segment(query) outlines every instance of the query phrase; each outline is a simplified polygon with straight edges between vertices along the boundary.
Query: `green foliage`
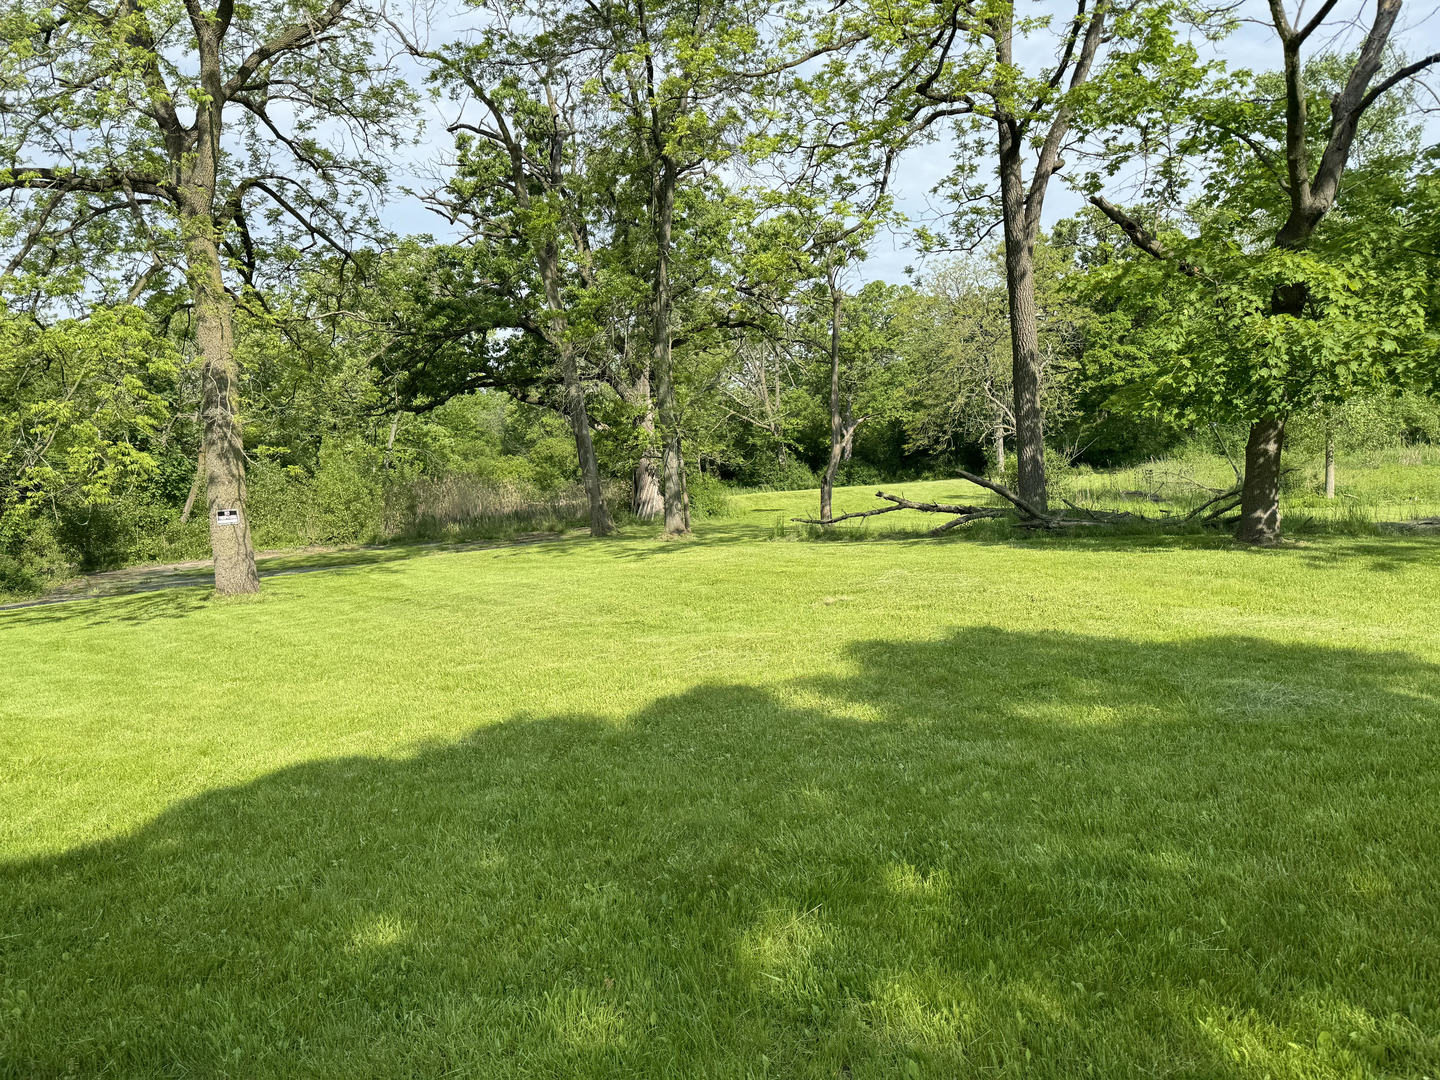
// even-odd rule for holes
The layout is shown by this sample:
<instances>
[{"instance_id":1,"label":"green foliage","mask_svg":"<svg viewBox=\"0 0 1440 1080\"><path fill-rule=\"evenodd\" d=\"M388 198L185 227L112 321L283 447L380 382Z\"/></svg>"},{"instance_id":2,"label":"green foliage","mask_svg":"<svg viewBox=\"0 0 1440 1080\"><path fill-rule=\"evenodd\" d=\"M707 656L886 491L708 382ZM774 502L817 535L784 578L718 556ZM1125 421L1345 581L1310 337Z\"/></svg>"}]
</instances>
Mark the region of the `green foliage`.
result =
<instances>
[{"instance_id":1,"label":"green foliage","mask_svg":"<svg viewBox=\"0 0 1440 1080\"><path fill-rule=\"evenodd\" d=\"M752 463L741 475L746 486L767 490L806 490L818 487L819 480L814 470L804 462L792 456L782 461L772 457L766 457Z\"/></svg>"},{"instance_id":2,"label":"green foliage","mask_svg":"<svg viewBox=\"0 0 1440 1080\"><path fill-rule=\"evenodd\" d=\"M21 315L0 315L0 565L6 567L0 589L17 590L66 573L69 563L91 570L125 560L166 515L159 504L175 490L177 420L172 411L183 366L175 344L157 332L148 314L136 307L98 308L86 319L63 320L47 327Z\"/></svg>"},{"instance_id":3,"label":"green foliage","mask_svg":"<svg viewBox=\"0 0 1440 1080\"><path fill-rule=\"evenodd\" d=\"M699 519L715 519L729 517L732 511L729 495L726 487L719 477L712 473L696 471L687 475L687 490L692 514Z\"/></svg>"},{"instance_id":4,"label":"green foliage","mask_svg":"<svg viewBox=\"0 0 1440 1080\"><path fill-rule=\"evenodd\" d=\"M1295 251L1253 247L1253 218L1242 219L1253 193L1243 180L1229 189L1230 200L1210 205L1193 238L1173 233L1165 239L1180 259L1199 270L1185 274L1175 260L1161 262L1132 253L1105 255L1076 281L1079 293L1101 313L1092 323L1084 363L1091 385L1109 387L1106 407L1149 415L1181 426L1339 407L1356 396L1434 386L1440 345L1433 322L1437 281L1435 260L1414 249L1411 224L1426 215L1433 186L1427 178L1409 176L1410 161L1377 154L1362 158L1353 181L1361 192L1372 182L1393 194L1392 202L1360 199L1328 217L1308 250ZM1277 297L1292 294L1305 297L1298 311L1276 310ZM1218 200L1225 190L1215 181L1208 196Z\"/></svg>"}]
</instances>

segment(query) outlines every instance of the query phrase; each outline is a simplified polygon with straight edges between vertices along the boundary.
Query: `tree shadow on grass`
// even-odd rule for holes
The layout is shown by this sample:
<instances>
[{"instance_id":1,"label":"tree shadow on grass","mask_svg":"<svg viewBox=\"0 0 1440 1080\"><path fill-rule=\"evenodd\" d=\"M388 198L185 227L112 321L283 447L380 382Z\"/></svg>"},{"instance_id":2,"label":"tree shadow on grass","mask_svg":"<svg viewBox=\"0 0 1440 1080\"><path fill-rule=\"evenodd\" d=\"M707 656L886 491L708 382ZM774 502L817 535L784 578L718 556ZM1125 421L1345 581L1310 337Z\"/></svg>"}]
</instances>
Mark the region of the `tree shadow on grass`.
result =
<instances>
[{"instance_id":1,"label":"tree shadow on grass","mask_svg":"<svg viewBox=\"0 0 1440 1080\"><path fill-rule=\"evenodd\" d=\"M742 685L708 685L656 701L619 724L597 718L520 716L409 757L317 760L178 804L132 836L0 867L0 1072L20 1076L775 1076L1418 1076L1440 1063L1440 892L1434 846L1440 831L1440 668L1412 657L1218 637L1166 644L979 627L933 642L865 641L841 677L801 680L777 694Z\"/></svg>"},{"instance_id":2,"label":"tree shadow on grass","mask_svg":"<svg viewBox=\"0 0 1440 1080\"><path fill-rule=\"evenodd\" d=\"M394 573L400 570L408 556L401 555L394 558L361 563L281 568L261 573L262 582L259 596L220 597L215 594L212 583L183 580L140 586L129 592L110 595L58 597L0 607L0 633L32 627L41 623L64 623L77 629L108 625L138 624L158 619L182 618L214 604L261 602L270 593L266 585L276 579L316 573Z\"/></svg>"},{"instance_id":3,"label":"tree shadow on grass","mask_svg":"<svg viewBox=\"0 0 1440 1080\"><path fill-rule=\"evenodd\" d=\"M40 623L64 622L76 628L113 624L136 624L156 619L182 618L206 606L212 599L212 589L200 586L172 586L113 597L69 597L58 600L33 603L0 611L0 632L28 629Z\"/></svg>"}]
</instances>

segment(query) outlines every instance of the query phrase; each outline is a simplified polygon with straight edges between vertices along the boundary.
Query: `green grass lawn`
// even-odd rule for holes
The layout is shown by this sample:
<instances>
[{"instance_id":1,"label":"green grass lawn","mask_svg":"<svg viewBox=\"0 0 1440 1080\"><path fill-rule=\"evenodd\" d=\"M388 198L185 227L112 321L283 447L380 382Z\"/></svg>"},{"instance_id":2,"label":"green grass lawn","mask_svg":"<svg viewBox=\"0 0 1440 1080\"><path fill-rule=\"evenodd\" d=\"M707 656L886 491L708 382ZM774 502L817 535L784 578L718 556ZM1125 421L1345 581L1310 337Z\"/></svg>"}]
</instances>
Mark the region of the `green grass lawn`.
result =
<instances>
[{"instance_id":1,"label":"green grass lawn","mask_svg":"<svg viewBox=\"0 0 1440 1080\"><path fill-rule=\"evenodd\" d=\"M1273 551L1243 550L1216 536L909 538L875 531L865 543L807 543L785 517L813 510L814 493L748 494L692 541L662 542L652 529L479 551L428 550L360 567L269 578L258 601L219 602L197 587L0 613L0 1076L258 1077L1440 1077L1440 537L1317 537ZM896 486L915 498L974 497L953 482ZM868 488L841 492L838 510L874 505Z\"/></svg>"}]
</instances>

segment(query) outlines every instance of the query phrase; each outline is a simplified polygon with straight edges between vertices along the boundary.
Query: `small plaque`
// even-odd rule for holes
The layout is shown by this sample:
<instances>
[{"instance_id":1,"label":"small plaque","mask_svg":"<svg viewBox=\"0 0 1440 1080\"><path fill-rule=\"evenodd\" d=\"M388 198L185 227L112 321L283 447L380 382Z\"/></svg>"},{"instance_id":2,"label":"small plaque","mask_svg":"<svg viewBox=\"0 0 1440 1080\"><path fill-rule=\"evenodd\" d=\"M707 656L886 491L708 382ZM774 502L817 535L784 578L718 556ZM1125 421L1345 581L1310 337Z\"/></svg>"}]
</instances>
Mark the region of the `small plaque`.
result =
<instances>
[{"instance_id":1,"label":"small plaque","mask_svg":"<svg viewBox=\"0 0 1440 1080\"><path fill-rule=\"evenodd\" d=\"M221 509L216 512L216 524L222 526L235 526L239 524L240 520L239 509Z\"/></svg>"}]
</instances>

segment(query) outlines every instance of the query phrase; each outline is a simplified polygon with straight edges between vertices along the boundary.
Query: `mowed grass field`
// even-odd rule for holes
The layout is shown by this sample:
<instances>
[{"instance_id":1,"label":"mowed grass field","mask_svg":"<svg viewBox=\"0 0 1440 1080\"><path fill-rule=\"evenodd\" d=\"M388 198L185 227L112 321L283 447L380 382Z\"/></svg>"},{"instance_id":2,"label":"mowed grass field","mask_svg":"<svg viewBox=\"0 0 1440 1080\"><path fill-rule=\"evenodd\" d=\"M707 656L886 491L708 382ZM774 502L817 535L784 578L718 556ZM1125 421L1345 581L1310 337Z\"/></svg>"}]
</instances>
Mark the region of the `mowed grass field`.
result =
<instances>
[{"instance_id":1,"label":"mowed grass field","mask_svg":"<svg viewBox=\"0 0 1440 1080\"><path fill-rule=\"evenodd\" d=\"M1215 536L872 538L852 543L797 542L814 494L748 495L691 541L663 542L651 528L484 550L404 553L357 567L267 579L259 600L221 603L197 587L0 613L0 1076L173 1077L1369 1077L1440 1077L1440 538L1318 536L1274 551L1242 550ZM913 498L974 498L954 483L895 485ZM870 488L840 493L838 510L874 506Z\"/></svg>"}]
</instances>

